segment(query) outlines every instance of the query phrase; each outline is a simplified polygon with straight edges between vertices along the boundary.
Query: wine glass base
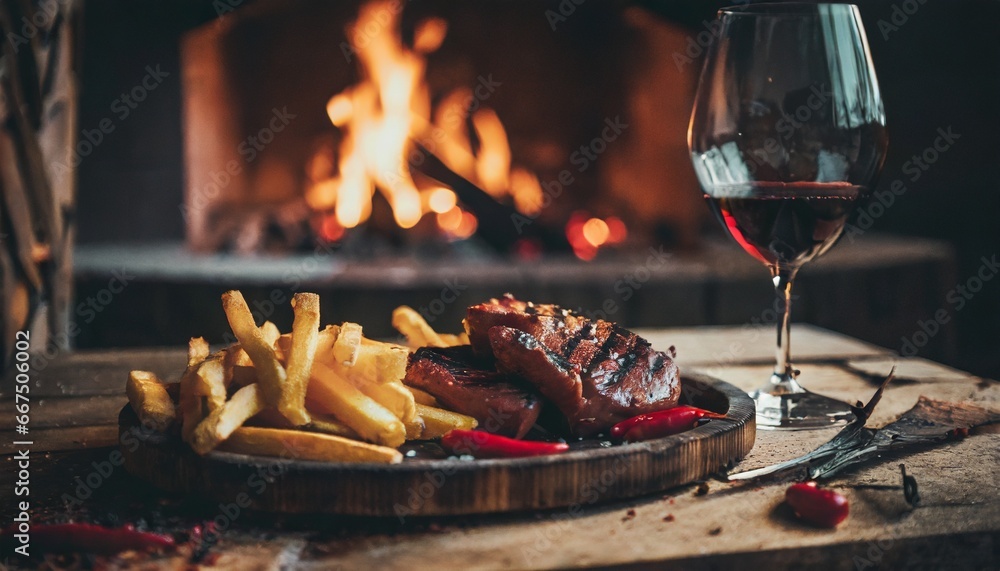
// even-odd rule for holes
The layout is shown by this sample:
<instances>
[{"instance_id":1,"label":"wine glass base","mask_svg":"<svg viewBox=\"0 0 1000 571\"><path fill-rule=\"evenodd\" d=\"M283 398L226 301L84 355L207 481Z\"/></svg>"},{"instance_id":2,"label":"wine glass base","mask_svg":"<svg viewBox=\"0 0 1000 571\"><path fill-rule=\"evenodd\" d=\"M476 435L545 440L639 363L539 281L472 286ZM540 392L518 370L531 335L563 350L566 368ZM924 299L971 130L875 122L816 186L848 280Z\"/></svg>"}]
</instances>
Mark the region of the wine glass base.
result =
<instances>
[{"instance_id":1,"label":"wine glass base","mask_svg":"<svg viewBox=\"0 0 1000 571\"><path fill-rule=\"evenodd\" d=\"M846 403L808 391L782 394L774 394L761 390L750 393L756 405L756 424L758 428L768 430L802 430L826 428L846 425L855 418L850 406Z\"/></svg>"}]
</instances>

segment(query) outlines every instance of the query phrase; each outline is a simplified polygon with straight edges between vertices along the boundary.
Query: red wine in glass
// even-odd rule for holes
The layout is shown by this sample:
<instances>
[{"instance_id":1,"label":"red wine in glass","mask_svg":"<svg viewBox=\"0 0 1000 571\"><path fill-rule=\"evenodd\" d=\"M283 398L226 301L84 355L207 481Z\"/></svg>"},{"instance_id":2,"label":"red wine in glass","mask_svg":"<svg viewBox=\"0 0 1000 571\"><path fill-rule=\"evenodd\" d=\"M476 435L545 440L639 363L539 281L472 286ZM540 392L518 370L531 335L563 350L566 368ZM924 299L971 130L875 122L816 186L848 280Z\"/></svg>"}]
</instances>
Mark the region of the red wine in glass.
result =
<instances>
[{"instance_id":1,"label":"red wine in glass","mask_svg":"<svg viewBox=\"0 0 1000 571\"><path fill-rule=\"evenodd\" d=\"M777 332L776 368L766 384L751 394L757 406L758 428L804 429L826 427L847 422L853 417L850 405L806 390L798 382L799 372L791 365L789 335L791 290L798 270L806 263L830 249L840 237L853 210L863 201L882 167L887 147L883 104L858 7L848 4L762 3L721 9L718 16L716 39L707 52L687 135L692 162L709 205L731 237L749 254L767 266L783 309Z\"/></svg>"},{"instance_id":2,"label":"red wine in glass","mask_svg":"<svg viewBox=\"0 0 1000 571\"><path fill-rule=\"evenodd\" d=\"M714 189L715 195L705 195L711 209L731 237L749 254L770 267L797 268L829 250L842 234L846 222L858 203L866 197L866 191L863 187L846 183L765 183L746 184L740 189Z\"/></svg>"}]
</instances>

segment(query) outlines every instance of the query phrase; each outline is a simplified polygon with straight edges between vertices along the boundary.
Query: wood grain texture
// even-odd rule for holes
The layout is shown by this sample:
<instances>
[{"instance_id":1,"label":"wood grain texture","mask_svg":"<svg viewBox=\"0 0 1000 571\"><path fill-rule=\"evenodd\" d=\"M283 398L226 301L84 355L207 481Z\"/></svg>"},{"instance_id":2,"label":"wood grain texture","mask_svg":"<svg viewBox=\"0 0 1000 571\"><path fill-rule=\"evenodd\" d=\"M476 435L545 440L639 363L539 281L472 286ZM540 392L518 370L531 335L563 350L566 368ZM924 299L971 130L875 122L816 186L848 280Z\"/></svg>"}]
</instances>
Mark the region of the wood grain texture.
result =
<instances>
[{"instance_id":1,"label":"wood grain texture","mask_svg":"<svg viewBox=\"0 0 1000 571\"><path fill-rule=\"evenodd\" d=\"M633 444L570 450L564 454L531 458L480 460L414 460L391 466L363 464L333 464L215 452L200 458L173 436L143 435L139 447L123 447L128 471L167 491L204 495L221 502L236 501L240 493L250 496L254 510L293 513L322 513L395 517L511 512L592 504L599 488L601 501L629 498L657 492L700 479L734 464L751 450L755 437L754 407L746 393L727 383L699 374L684 377L684 400L701 407L726 413L727 420L713 421L679 435ZM131 408L125 407L119 419L122 432L140 429ZM262 472L278 476L268 485L258 485L254 476Z\"/></svg>"}]
</instances>

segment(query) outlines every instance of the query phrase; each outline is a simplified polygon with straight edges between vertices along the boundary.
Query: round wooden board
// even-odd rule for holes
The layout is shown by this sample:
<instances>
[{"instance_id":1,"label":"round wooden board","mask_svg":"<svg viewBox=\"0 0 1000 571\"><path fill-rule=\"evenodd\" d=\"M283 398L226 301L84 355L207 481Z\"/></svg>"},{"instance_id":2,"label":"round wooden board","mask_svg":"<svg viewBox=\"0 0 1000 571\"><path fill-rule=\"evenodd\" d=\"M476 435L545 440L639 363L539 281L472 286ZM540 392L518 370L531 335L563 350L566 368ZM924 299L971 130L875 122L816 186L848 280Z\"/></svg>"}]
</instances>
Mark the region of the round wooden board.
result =
<instances>
[{"instance_id":1,"label":"round wooden board","mask_svg":"<svg viewBox=\"0 0 1000 571\"><path fill-rule=\"evenodd\" d=\"M396 465L327 463L218 452L199 457L175 436L143 432L133 411L127 404L118 418L126 470L162 489L271 512L336 514L398 517L523 511L588 505L603 501L642 496L698 480L734 464L751 450L755 437L755 405L746 393L728 383L703 375L685 374L681 402L727 414L726 419L712 421L682 434L639 443L605 446L585 445L560 455L511 459L470 460L448 459L435 460L407 459Z\"/></svg>"}]
</instances>

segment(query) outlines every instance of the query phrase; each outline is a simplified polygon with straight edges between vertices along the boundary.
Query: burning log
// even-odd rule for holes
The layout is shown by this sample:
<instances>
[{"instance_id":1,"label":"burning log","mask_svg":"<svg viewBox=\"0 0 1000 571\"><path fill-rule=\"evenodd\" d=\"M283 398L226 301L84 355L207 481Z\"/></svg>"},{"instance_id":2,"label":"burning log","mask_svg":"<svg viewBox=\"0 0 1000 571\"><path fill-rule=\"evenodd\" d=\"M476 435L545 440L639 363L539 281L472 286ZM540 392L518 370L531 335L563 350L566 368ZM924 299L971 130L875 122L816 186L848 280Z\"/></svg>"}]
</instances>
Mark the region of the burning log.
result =
<instances>
[{"instance_id":1,"label":"burning log","mask_svg":"<svg viewBox=\"0 0 1000 571\"><path fill-rule=\"evenodd\" d=\"M570 249L565 235L542 225L533 224L534 218L529 218L512 207L498 201L485 191L452 170L437 156L421 145L415 144L423 157L418 167L412 160L410 165L423 174L438 181L454 190L459 200L477 214L479 234L482 239L497 250L503 252L508 252L519 239L538 239L547 250L564 251Z\"/></svg>"}]
</instances>

